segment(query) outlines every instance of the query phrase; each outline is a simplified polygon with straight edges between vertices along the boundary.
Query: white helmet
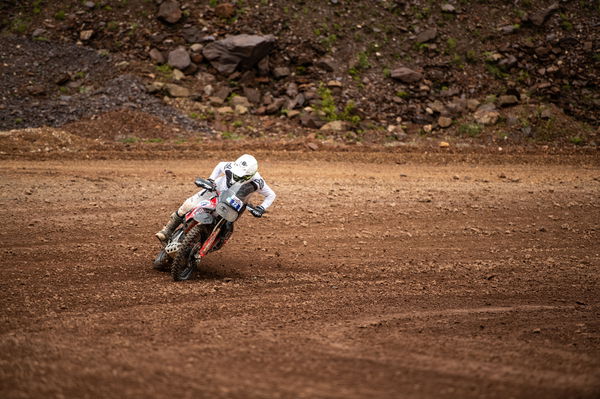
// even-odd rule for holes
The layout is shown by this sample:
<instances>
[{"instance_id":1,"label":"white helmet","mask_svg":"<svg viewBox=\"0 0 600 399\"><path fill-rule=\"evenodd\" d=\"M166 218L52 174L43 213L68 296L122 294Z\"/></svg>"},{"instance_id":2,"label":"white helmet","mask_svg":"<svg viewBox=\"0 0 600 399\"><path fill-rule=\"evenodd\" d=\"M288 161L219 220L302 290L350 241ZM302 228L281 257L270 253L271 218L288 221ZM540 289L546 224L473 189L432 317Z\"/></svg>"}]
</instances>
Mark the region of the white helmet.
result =
<instances>
[{"instance_id":1,"label":"white helmet","mask_svg":"<svg viewBox=\"0 0 600 399\"><path fill-rule=\"evenodd\" d=\"M235 161L231 170L232 174L232 179L237 182L243 182L251 180L258 171L258 162L253 156L248 154L244 154Z\"/></svg>"}]
</instances>

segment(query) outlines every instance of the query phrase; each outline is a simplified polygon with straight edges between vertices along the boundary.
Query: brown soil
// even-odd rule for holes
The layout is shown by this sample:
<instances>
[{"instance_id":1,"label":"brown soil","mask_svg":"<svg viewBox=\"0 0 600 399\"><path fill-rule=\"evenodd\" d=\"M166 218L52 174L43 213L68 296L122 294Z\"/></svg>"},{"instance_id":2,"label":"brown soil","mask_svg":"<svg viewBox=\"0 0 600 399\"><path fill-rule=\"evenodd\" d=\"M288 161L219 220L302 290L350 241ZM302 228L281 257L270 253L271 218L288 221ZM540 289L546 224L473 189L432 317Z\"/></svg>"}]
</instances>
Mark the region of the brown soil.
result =
<instances>
[{"instance_id":1,"label":"brown soil","mask_svg":"<svg viewBox=\"0 0 600 399\"><path fill-rule=\"evenodd\" d=\"M436 166L430 162L393 160L393 154L322 152L259 152L263 174L280 196L265 219L242 218L232 239L223 250L207 257L196 280L174 284L168 275L152 270L151 262L159 246L152 235L181 201L194 192L193 177L207 175L216 162L231 156L214 150L192 160L144 161L139 160L57 161L1 160L0 167L2 242L0 277L0 396L6 398L57 397L311 397L504 398L508 397L589 398L600 396L600 294L599 213L600 175L596 156L581 156L564 166L561 159L509 164L496 154L485 163L457 162Z\"/></svg>"}]
</instances>

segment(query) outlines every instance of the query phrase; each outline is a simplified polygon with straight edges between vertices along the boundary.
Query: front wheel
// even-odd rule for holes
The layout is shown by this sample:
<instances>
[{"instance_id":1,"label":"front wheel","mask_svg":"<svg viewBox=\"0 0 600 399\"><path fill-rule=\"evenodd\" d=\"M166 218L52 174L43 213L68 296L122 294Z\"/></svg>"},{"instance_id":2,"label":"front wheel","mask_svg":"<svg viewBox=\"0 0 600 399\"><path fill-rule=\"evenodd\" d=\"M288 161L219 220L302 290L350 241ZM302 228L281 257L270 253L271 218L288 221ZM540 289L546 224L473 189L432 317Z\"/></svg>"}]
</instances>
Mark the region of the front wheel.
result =
<instances>
[{"instance_id":1,"label":"front wheel","mask_svg":"<svg viewBox=\"0 0 600 399\"><path fill-rule=\"evenodd\" d=\"M195 225L188 233L184 239L181 247L174 259L171 268L171 274L174 281L182 281L189 280L193 275L196 269L196 261L195 254L198 248L197 244L201 241L203 229L203 225Z\"/></svg>"}]
</instances>

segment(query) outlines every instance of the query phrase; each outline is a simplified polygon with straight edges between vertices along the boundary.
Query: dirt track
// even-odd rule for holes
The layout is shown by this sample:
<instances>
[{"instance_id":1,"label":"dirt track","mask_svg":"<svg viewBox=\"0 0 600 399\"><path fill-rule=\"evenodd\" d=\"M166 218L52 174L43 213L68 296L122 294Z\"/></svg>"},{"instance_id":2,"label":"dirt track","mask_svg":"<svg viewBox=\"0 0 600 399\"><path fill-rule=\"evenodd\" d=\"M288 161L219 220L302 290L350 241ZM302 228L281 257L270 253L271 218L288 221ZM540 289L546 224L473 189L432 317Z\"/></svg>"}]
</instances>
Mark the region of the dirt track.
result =
<instances>
[{"instance_id":1,"label":"dirt track","mask_svg":"<svg viewBox=\"0 0 600 399\"><path fill-rule=\"evenodd\" d=\"M221 252L207 257L199 278L187 283L172 283L169 275L152 270L151 261L158 246L153 234L184 198L194 192L193 177L208 174L219 156L203 161L75 161L61 162L0 161L0 217L3 222L0 279L0 397L207 397L273 398L312 397L508 398L512 397L591 398L600 396L600 168L550 165L473 165L383 164L362 154L362 162L342 161L294 161L294 155L263 159L261 171L280 196L267 218L243 217L233 238Z\"/></svg>"}]
</instances>

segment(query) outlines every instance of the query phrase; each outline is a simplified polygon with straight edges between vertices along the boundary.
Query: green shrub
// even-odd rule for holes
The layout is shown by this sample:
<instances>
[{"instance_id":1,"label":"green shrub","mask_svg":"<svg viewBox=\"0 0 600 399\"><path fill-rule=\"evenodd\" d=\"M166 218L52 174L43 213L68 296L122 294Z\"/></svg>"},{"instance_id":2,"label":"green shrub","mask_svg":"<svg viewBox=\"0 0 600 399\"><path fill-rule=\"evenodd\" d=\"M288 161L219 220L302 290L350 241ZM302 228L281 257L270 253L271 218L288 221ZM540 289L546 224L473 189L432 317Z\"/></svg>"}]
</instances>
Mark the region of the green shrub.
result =
<instances>
[{"instance_id":1,"label":"green shrub","mask_svg":"<svg viewBox=\"0 0 600 399\"><path fill-rule=\"evenodd\" d=\"M321 103L317 110L324 112L326 119L330 121L337 120L338 116L337 113L337 109L331 90L321 83L318 89L317 93L321 99Z\"/></svg>"},{"instance_id":2,"label":"green shrub","mask_svg":"<svg viewBox=\"0 0 600 399\"><path fill-rule=\"evenodd\" d=\"M577 136L574 136L570 138L570 142L573 144L577 145L581 145L585 144L585 140L581 137Z\"/></svg>"},{"instance_id":3,"label":"green shrub","mask_svg":"<svg viewBox=\"0 0 600 399\"><path fill-rule=\"evenodd\" d=\"M480 125L475 123L467 123L459 126L459 133L468 135L472 137L476 137L480 134L484 127Z\"/></svg>"}]
</instances>

